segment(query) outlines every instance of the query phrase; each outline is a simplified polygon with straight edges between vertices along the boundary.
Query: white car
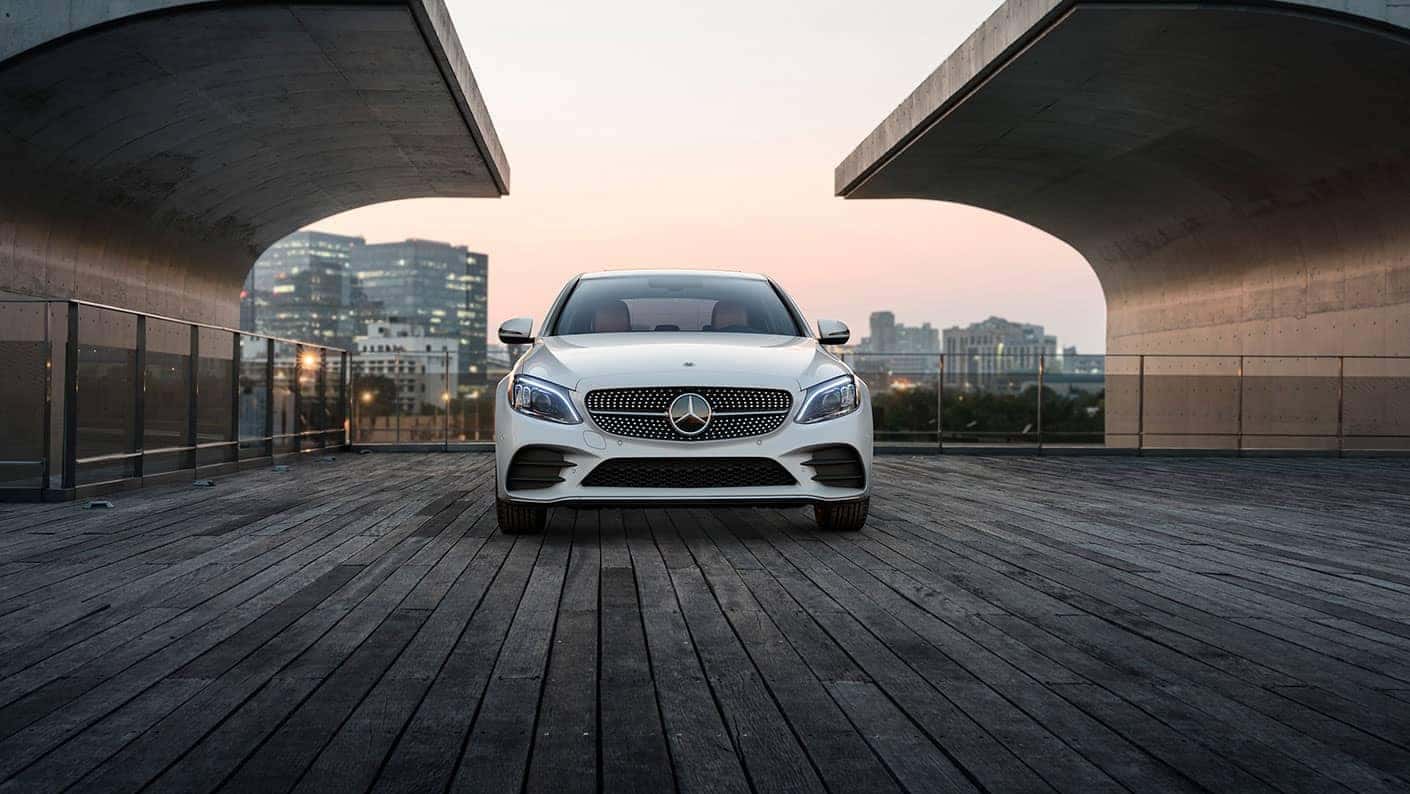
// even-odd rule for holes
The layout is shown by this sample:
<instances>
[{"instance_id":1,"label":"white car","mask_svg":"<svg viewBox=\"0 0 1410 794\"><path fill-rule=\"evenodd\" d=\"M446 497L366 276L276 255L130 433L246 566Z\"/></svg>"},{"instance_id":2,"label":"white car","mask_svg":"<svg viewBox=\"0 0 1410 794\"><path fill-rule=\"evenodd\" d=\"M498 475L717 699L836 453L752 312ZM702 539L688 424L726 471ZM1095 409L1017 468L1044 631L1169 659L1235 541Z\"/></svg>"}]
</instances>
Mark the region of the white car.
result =
<instances>
[{"instance_id":1,"label":"white car","mask_svg":"<svg viewBox=\"0 0 1410 794\"><path fill-rule=\"evenodd\" d=\"M536 338L529 317L512 319L499 327L499 340L510 345L532 345L497 388L495 422L498 521L506 534L542 530L550 506L713 504L811 504L822 529L858 530L868 513L872 460L872 421L868 389L849 367L822 346L846 343L850 333L844 323L820 320L813 335L794 302L770 279L758 275L706 271L658 270L591 273L572 278L557 298Z\"/></svg>"}]
</instances>

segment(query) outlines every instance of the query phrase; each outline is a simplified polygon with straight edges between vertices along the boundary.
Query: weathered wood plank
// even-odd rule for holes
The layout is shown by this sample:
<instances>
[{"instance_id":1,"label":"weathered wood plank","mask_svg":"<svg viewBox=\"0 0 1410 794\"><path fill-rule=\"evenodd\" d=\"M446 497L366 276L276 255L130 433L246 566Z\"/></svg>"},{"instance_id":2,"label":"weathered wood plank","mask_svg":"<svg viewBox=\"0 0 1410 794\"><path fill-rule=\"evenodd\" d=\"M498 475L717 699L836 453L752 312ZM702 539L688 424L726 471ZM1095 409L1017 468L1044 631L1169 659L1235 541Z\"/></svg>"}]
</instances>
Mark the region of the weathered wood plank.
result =
<instances>
[{"instance_id":1,"label":"weathered wood plank","mask_svg":"<svg viewBox=\"0 0 1410 794\"><path fill-rule=\"evenodd\" d=\"M222 477L215 490L176 485L117 495L118 510L92 513L70 505L0 505L0 789L403 791L464 789L530 791L1240 790L1398 792L1410 787L1410 461L1391 460L943 457L877 459L872 521L859 534L818 534L805 509L556 510L545 536L516 538L496 532L491 455L354 455Z\"/></svg>"}]
</instances>

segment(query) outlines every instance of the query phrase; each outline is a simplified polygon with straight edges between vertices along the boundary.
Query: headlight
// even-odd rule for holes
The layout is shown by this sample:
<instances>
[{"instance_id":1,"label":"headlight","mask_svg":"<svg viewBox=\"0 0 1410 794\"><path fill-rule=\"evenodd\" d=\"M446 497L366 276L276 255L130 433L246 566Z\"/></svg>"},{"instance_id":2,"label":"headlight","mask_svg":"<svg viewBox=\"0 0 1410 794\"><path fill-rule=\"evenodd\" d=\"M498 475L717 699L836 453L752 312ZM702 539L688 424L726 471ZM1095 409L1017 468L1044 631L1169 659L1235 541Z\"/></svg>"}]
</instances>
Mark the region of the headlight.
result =
<instances>
[{"instance_id":1,"label":"headlight","mask_svg":"<svg viewBox=\"0 0 1410 794\"><path fill-rule=\"evenodd\" d=\"M807 390L795 422L801 423L813 423L836 418L849 414L860 407L860 395L854 376L846 375L816 385Z\"/></svg>"},{"instance_id":2,"label":"headlight","mask_svg":"<svg viewBox=\"0 0 1410 794\"><path fill-rule=\"evenodd\" d=\"M581 424L581 418L574 407L566 389L553 383L528 376L516 375L509 385L508 394L510 405L517 412L540 419L565 424Z\"/></svg>"}]
</instances>

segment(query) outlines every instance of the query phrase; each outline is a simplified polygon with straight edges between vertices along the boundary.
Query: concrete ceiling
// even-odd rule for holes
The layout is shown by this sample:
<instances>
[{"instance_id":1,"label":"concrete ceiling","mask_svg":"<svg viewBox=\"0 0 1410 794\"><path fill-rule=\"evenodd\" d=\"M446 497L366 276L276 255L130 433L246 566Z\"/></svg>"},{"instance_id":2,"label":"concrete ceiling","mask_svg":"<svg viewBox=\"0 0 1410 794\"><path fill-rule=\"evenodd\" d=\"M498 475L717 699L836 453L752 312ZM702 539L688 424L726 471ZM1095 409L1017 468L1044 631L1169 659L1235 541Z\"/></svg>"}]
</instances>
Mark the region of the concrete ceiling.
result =
<instances>
[{"instance_id":1,"label":"concrete ceiling","mask_svg":"<svg viewBox=\"0 0 1410 794\"><path fill-rule=\"evenodd\" d=\"M95 299L175 310L179 299L145 300L142 294L171 289L150 279L165 276L219 291L201 299L234 302L248 266L270 243L311 222L362 205L413 197L497 197L509 192L509 167L442 0L283 2L101 2L29 0L7 5L0 59L0 158L8 175L0 189L0 204L29 229L0 238L1 288L52 296L86 296L82 269L97 268L100 279L124 285ZM156 238L188 249L187 261L150 249ZM187 306L182 316L211 314Z\"/></svg>"},{"instance_id":2,"label":"concrete ceiling","mask_svg":"<svg viewBox=\"0 0 1410 794\"><path fill-rule=\"evenodd\" d=\"M1109 2L1009 0L835 170L837 193L848 198L924 198L979 206L1019 219L1064 239L1086 257L1100 278L1108 303L1108 350L1173 352L1256 351L1410 353L1410 228L1403 222L1410 212L1410 28L1410 3L1362 3L1365 13L1325 10L1322 3Z\"/></svg>"}]
</instances>

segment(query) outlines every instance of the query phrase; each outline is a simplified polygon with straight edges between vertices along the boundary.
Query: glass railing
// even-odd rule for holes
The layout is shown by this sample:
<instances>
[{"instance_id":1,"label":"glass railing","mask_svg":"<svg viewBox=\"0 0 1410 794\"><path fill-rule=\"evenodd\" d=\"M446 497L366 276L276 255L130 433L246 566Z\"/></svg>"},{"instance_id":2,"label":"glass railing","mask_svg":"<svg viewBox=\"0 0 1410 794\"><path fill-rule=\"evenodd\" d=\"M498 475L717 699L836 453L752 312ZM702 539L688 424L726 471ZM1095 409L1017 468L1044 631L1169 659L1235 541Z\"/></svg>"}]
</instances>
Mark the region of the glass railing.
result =
<instances>
[{"instance_id":1,"label":"glass railing","mask_svg":"<svg viewBox=\"0 0 1410 794\"><path fill-rule=\"evenodd\" d=\"M419 352L404 350L384 352L370 351L357 354L350 360L352 389L350 436L352 443L360 445L416 445L445 447L493 441L494 386L458 371L457 356L444 350Z\"/></svg>"},{"instance_id":2,"label":"glass railing","mask_svg":"<svg viewBox=\"0 0 1410 794\"><path fill-rule=\"evenodd\" d=\"M214 474L247 463L349 444L448 448L493 442L495 384L459 374L454 354L446 351L346 352L341 350L78 301L0 301L0 452L0 495L61 496L82 489L177 475ZM847 352L843 356L870 388L877 447L939 451L973 449L1279 450L1368 451L1410 450L1410 357L1181 355L870 354Z\"/></svg>"},{"instance_id":3,"label":"glass railing","mask_svg":"<svg viewBox=\"0 0 1410 794\"><path fill-rule=\"evenodd\" d=\"M6 371L0 391L0 492L51 499L169 476L207 477L248 463L297 452L346 446L347 355L345 351L80 301L0 300L0 364Z\"/></svg>"},{"instance_id":4,"label":"glass railing","mask_svg":"<svg viewBox=\"0 0 1410 794\"><path fill-rule=\"evenodd\" d=\"M1262 451L1270 450L1379 451L1410 450L1410 357L1182 355L1040 355L868 354L847 352L843 357L870 387L877 446L947 449L1088 447L1113 449Z\"/></svg>"}]
</instances>

